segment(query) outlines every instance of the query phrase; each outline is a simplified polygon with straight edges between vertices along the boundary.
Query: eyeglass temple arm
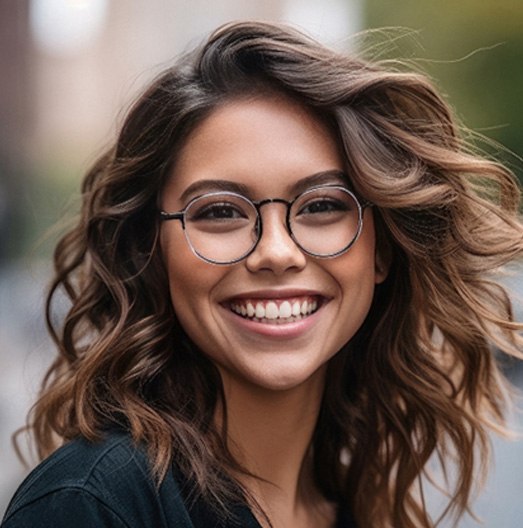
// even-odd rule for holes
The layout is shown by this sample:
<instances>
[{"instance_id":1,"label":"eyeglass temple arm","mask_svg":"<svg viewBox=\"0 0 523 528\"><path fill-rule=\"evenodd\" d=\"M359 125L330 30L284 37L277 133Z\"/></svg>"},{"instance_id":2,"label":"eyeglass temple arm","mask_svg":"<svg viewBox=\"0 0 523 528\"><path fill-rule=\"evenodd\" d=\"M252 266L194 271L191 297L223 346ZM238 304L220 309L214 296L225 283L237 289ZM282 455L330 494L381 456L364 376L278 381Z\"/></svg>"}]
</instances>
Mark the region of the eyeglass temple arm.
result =
<instances>
[{"instance_id":1,"label":"eyeglass temple arm","mask_svg":"<svg viewBox=\"0 0 523 528\"><path fill-rule=\"evenodd\" d=\"M160 218L163 220L183 220L183 213L181 212L172 213L168 213L164 211L160 211Z\"/></svg>"}]
</instances>

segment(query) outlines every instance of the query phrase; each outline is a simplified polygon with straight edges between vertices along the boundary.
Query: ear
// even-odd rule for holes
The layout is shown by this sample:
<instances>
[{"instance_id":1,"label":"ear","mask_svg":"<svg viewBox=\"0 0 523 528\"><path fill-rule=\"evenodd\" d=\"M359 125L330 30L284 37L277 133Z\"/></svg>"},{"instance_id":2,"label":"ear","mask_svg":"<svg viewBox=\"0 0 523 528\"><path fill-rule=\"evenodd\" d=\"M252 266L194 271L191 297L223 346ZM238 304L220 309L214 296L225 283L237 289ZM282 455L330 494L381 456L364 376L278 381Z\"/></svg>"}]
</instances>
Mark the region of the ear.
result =
<instances>
[{"instance_id":1,"label":"ear","mask_svg":"<svg viewBox=\"0 0 523 528\"><path fill-rule=\"evenodd\" d=\"M382 218L381 214L374 214L373 210L373 216L375 236L375 281L374 279L375 284L381 284L386 280L393 260L393 246L391 241L386 234L388 231Z\"/></svg>"},{"instance_id":2,"label":"ear","mask_svg":"<svg viewBox=\"0 0 523 528\"><path fill-rule=\"evenodd\" d=\"M385 281L388 275L391 266L392 260L392 252L391 247L389 243L383 240L378 240L378 242L375 253L375 284L380 284Z\"/></svg>"}]
</instances>

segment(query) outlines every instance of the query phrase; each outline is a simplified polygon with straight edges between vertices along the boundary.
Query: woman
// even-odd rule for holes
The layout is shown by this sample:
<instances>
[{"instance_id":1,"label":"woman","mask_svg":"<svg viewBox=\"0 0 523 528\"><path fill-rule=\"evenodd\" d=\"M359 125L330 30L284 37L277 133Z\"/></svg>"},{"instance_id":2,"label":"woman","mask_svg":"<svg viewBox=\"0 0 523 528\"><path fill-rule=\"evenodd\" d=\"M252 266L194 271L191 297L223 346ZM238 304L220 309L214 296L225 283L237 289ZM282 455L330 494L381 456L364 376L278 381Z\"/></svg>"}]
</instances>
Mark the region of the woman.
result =
<instances>
[{"instance_id":1,"label":"woman","mask_svg":"<svg viewBox=\"0 0 523 528\"><path fill-rule=\"evenodd\" d=\"M449 511L459 517L467 509L478 462L487 459L487 427L502 423L504 384L491 352L492 346L518 357L521 345L507 295L492 275L523 252L523 228L518 215L519 193L513 176L498 164L476 157L462 140L447 106L422 75L390 71L355 57L339 55L286 26L246 22L223 26L203 46L163 73L134 104L115 143L88 173L83 186L83 208L77 224L59 243L55 255L56 275L48 301L48 324L59 349L29 423L43 462L21 486L5 515L3 526L252 527L433 527L423 500L422 478L429 458L439 456L445 469L455 455L456 485L449 493ZM72 302L61 327L56 321L51 300L63 290Z\"/></svg>"}]
</instances>

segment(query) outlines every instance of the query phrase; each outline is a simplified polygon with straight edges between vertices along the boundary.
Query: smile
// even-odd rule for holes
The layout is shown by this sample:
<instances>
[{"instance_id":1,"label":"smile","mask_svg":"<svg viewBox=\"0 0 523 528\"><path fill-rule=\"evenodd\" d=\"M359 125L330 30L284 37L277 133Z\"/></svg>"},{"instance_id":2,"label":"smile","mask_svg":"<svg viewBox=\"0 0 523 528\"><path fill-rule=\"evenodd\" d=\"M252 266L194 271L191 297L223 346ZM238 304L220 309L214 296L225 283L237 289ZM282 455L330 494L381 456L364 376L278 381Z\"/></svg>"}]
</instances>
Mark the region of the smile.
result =
<instances>
[{"instance_id":1,"label":"smile","mask_svg":"<svg viewBox=\"0 0 523 528\"><path fill-rule=\"evenodd\" d=\"M319 297L306 296L287 299L244 299L233 301L229 304L230 310L242 317L256 322L268 324L286 324L301 320L309 316L317 311L323 302Z\"/></svg>"}]
</instances>

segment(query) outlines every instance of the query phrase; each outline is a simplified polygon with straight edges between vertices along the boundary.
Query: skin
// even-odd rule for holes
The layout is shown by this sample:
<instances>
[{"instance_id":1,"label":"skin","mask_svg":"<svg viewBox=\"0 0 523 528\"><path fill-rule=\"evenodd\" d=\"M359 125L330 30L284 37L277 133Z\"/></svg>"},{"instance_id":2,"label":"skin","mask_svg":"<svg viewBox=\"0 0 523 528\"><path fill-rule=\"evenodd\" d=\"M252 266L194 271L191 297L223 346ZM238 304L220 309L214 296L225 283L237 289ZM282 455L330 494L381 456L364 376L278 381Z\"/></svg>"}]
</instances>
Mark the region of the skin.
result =
<instances>
[{"instance_id":1,"label":"skin","mask_svg":"<svg viewBox=\"0 0 523 528\"><path fill-rule=\"evenodd\" d=\"M363 230L359 239L347 253L333 259L318 259L305 255L290 238L285 227L285 207L279 203L262 207L263 235L255 251L241 262L226 267L209 264L196 257L185 240L181 221L163 222L161 242L174 309L181 323L194 343L215 363L223 379L229 415L229 434L234 453L251 471L277 485L269 485L244 477L239 477L269 515L274 526L330 526L335 512L315 491L308 465L308 450L318 415L327 363L356 332L368 313L376 284L386 279L387 268L376 257L374 225L370 208L365 210ZM216 180L242 184L251 199L278 198L292 199L302 187L312 184L307 178L329 171L345 171L345 165L334 137L324 124L302 106L282 96L261 96L256 98L233 100L216 109L190 134L181 150L162 194L161 207L170 212L181 210L193 196L216 189ZM311 294L322 300L317 312L299 324L278 326L249 323L231 311L229 301L240 298L272 299L293 298ZM329 176L329 183L344 183L338 176Z\"/></svg>"}]
</instances>

